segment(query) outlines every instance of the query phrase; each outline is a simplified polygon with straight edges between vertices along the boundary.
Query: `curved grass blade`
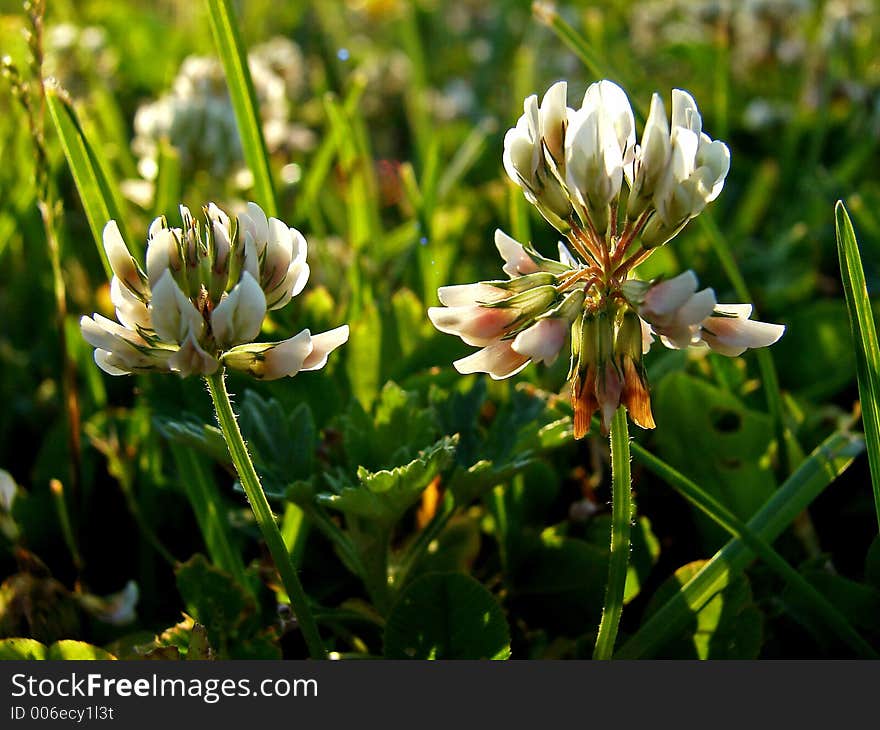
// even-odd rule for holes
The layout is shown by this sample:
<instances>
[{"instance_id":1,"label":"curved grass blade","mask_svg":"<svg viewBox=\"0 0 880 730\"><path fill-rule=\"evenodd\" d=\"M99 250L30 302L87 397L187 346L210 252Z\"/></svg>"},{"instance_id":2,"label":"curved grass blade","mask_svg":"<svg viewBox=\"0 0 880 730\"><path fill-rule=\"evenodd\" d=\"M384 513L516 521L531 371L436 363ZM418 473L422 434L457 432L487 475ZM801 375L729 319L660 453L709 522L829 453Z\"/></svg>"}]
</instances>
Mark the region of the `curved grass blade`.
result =
<instances>
[{"instance_id":1,"label":"curved grass blade","mask_svg":"<svg viewBox=\"0 0 880 730\"><path fill-rule=\"evenodd\" d=\"M217 46L224 68L231 100L235 114L245 160L254 177L254 195L268 216L278 216L278 211L266 145L264 140L255 91L247 61L247 57L238 30L238 22L228 0L207 0L210 22Z\"/></svg>"},{"instance_id":2,"label":"curved grass blade","mask_svg":"<svg viewBox=\"0 0 880 730\"><path fill-rule=\"evenodd\" d=\"M46 94L46 103L55 128L60 139L63 151L78 191L103 264L108 278L112 276L112 270L103 248L102 236L103 228L110 219L116 220L124 239L132 247L134 242L128 235L117 197L113 192L115 188L108 179L109 171L89 142L70 102L61 90L49 88Z\"/></svg>"},{"instance_id":3,"label":"curved grass blade","mask_svg":"<svg viewBox=\"0 0 880 730\"><path fill-rule=\"evenodd\" d=\"M838 201L835 207L835 220L838 254L857 360L857 377L877 518L880 525L880 350L857 241L850 218L842 201Z\"/></svg>"},{"instance_id":4,"label":"curved grass blade","mask_svg":"<svg viewBox=\"0 0 880 730\"><path fill-rule=\"evenodd\" d=\"M878 658L877 654L852 626L844 615L820 593L771 546L734 514L698 485L638 444L632 443L632 452L635 458L733 536L740 539L752 552L758 556L788 584L837 635L846 644L860 656Z\"/></svg>"},{"instance_id":5,"label":"curved grass blade","mask_svg":"<svg viewBox=\"0 0 880 730\"><path fill-rule=\"evenodd\" d=\"M712 557L695 576L679 590L677 594L652 615L615 655L615 658L630 659L651 656L667 641L685 629L690 618L727 585L730 577L743 571L752 559L753 553L742 538L734 538ZM823 441L757 513L747 523L749 530L768 543L772 543L816 497L844 471L864 448L864 442L855 436L836 432Z\"/></svg>"}]
</instances>

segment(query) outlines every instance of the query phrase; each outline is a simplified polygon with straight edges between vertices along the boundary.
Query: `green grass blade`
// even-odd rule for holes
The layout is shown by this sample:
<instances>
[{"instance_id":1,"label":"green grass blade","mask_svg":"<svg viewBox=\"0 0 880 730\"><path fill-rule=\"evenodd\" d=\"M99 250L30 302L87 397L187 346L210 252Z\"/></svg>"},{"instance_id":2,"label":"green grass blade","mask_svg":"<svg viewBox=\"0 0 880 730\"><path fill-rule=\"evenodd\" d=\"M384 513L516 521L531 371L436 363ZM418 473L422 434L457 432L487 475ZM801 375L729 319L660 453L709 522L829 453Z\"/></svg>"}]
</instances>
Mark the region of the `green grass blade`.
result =
<instances>
[{"instance_id":1,"label":"green grass blade","mask_svg":"<svg viewBox=\"0 0 880 730\"><path fill-rule=\"evenodd\" d=\"M698 485L638 444L633 442L632 449L634 457L733 536L740 539L750 550L758 556L787 583L837 635L844 642L860 656L878 658L877 654L852 626L846 618L771 546L734 514Z\"/></svg>"},{"instance_id":2,"label":"green grass blade","mask_svg":"<svg viewBox=\"0 0 880 730\"><path fill-rule=\"evenodd\" d=\"M842 201L838 201L835 208L835 218L838 254L857 360L857 376L873 491L878 522L880 525L880 348L857 242L850 218Z\"/></svg>"},{"instance_id":3,"label":"green grass blade","mask_svg":"<svg viewBox=\"0 0 880 730\"><path fill-rule=\"evenodd\" d=\"M559 15L557 11L546 3L536 1L533 5L533 12L537 20L552 30L562 42L570 48L584 64L588 71L594 76L595 80L608 79L621 81L619 75L602 59L596 54L581 34ZM641 99L631 99L634 114L639 121L644 122L647 118L647 109Z\"/></svg>"},{"instance_id":4,"label":"green grass blade","mask_svg":"<svg viewBox=\"0 0 880 730\"><path fill-rule=\"evenodd\" d=\"M238 31L238 22L228 0L207 0L210 21L219 54L224 67L231 100L235 114L245 160L254 177L254 194L258 202L269 216L278 216L278 210L267 151L263 134L257 101L244 47Z\"/></svg>"},{"instance_id":5,"label":"green grass blade","mask_svg":"<svg viewBox=\"0 0 880 730\"><path fill-rule=\"evenodd\" d=\"M230 574L244 588L249 589L250 585L246 577L240 551L233 547L223 503L204 464L192 450L184 446L169 441L180 482L192 507L209 555L213 563Z\"/></svg>"},{"instance_id":6,"label":"green grass blade","mask_svg":"<svg viewBox=\"0 0 880 730\"><path fill-rule=\"evenodd\" d=\"M127 233L125 221L116 196L113 192L114 187L108 179L107 169L84 133L72 105L61 91L54 89L47 89L46 104L76 186L103 265L109 279L113 274L103 248L102 235L104 227L109 220L116 220L125 241L131 248L134 243Z\"/></svg>"},{"instance_id":7,"label":"green grass blade","mask_svg":"<svg viewBox=\"0 0 880 730\"><path fill-rule=\"evenodd\" d=\"M601 660L611 659L616 639L623 606L625 586L631 546L631 527L633 507L631 486L630 449L626 409L621 405L614 416L611 426L612 505L612 522L608 578L602 615L592 659Z\"/></svg>"},{"instance_id":8,"label":"green grass blade","mask_svg":"<svg viewBox=\"0 0 880 730\"><path fill-rule=\"evenodd\" d=\"M734 538L712 557L697 574L680 589L678 593L642 624L639 630L621 648L614 657L631 659L653 655L664 643L685 629L691 616L700 609L727 584L730 577L743 571L751 561L753 553L741 538ZM828 437L798 468L773 496L747 523L748 529L767 543L772 543L812 501L848 467L864 447L863 441L855 436L837 432Z\"/></svg>"},{"instance_id":9,"label":"green grass blade","mask_svg":"<svg viewBox=\"0 0 880 730\"><path fill-rule=\"evenodd\" d=\"M169 215L176 213L177 207L181 200L181 164L179 151L164 139L159 143L158 164L158 172L153 206L154 216Z\"/></svg>"}]
</instances>

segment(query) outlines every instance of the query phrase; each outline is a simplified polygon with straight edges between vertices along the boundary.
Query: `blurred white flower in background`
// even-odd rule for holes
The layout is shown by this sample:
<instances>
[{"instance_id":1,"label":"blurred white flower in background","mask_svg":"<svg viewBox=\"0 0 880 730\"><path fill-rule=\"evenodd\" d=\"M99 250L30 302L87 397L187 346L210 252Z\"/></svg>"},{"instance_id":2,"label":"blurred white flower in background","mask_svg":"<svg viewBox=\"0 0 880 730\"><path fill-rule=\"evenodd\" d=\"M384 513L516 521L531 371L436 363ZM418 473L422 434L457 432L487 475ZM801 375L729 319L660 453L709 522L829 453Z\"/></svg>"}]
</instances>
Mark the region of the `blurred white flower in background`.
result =
<instances>
[{"instance_id":1,"label":"blurred white flower in background","mask_svg":"<svg viewBox=\"0 0 880 730\"><path fill-rule=\"evenodd\" d=\"M179 151L184 168L205 169L215 175L225 175L242 167L243 156L234 113L228 93L222 64L213 57L189 56L184 60L169 92L155 101L142 105L137 111L134 122L135 132L131 147L139 159L138 171L145 179L154 179L157 173L157 158L160 140L165 137ZM294 104L301 91L305 70L302 54L295 43L283 37L277 37L252 49L247 58L262 118L264 135L269 153L308 150L315 145L315 135L311 130L294 120Z\"/></svg>"}]
</instances>

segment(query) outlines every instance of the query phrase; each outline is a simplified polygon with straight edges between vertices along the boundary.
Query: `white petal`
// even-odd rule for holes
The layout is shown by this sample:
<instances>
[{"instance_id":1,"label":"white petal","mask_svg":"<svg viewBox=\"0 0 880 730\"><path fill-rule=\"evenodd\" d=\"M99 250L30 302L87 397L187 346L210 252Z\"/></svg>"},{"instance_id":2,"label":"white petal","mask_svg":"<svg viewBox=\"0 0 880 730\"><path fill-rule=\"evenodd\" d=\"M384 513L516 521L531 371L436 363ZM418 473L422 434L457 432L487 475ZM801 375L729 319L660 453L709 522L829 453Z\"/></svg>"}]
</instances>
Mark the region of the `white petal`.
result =
<instances>
[{"instance_id":1,"label":"white petal","mask_svg":"<svg viewBox=\"0 0 880 730\"><path fill-rule=\"evenodd\" d=\"M115 220L111 220L104 227L102 236L104 249L112 270L115 275L134 292L144 294L144 287L135 262L123 240L117 224Z\"/></svg>"},{"instance_id":2,"label":"white petal","mask_svg":"<svg viewBox=\"0 0 880 730\"><path fill-rule=\"evenodd\" d=\"M526 252L523 246L498 228L495 232L495 244L501 256L505 261L504 272L512 278L519 276L537 272L541 269Z\"/></svg>"},{"instance_id":3,"label":"white petal","mask_svg":"<svg viewBox=\"0 0 880 730\"><path fill-rule=\"evenodd\" d=\"M131 371L122 368L117 366L113 363L114 358L112 353L106 350L100 349L94 350L94 360L100 369L106 373L113 376L118 376L131 374Z\"/></svg>"},{"instance_id":4,"label":"white petal","mask_svg":"<svg viewBox=\"0 0 880 730\"><path fill-rule=\"evenodd\" d=\"M701 133L702 129L702 122L700 114L695 101L689 93L680 89L673 89L672 94L672 126L687 129L694 133L698 138Z\"/></svg>"},{"instance_id":5,"label":"white petal","mask_svg":"<svg viewBox=\"0 0 880 730\"><path fill-rule=\"evenodd\" d=\"M578 263L565 244L561 241L558 241L558 247L559 261L564 265L570 268L578 268Z\"/></svg>"},{"instance_id":6,"label":"white petal","mask_svg":"<svg viewBox=\"0 0 880 730\"><path fill-rule=\"evenodd\" d=\"M349 340L349 325L343 325L332 330L311 336L312 349L302 366L302 371L311 371L323 368L326 364L330 353Z\"/></svg>"},{"instance_id":7,"label":"white petal","mask_svg":"<svg viewBox=\"0 0 880 730\"><path fill-rule=\"evenodd\" d=\"M213 357L204 351L193 334L189 333L186 337L177 351L168 359L168 365L171 370L177 372L182 378L191 375L208 375L214 373L219 366L219 362Z\"/></svg>"},{"instance_id":8,"label":"white petal","mask_svg":"<svg viewBox=\"0 0 880 730\"><path fill-rule=\"evenodd\" d=\"M564 80L552 85L545 94L542 100L540 110L540 133L552 157L559 162L564 161L564 145L565 129L568 115L567 100L567 84Z\"/></svg>"},{"instance_id":9,"label":"white petal","mask_svg":"<svg viewBox=\"0 0 880 730\"><path fill-rule=\"evenodd\" d=\"M239 224L246 231L250 233L260 254L269 240L269 226L267 217L262 208L253 202L247 203L247 213L239 215Z\"/></svg>"},{"instance_id":10,"label":"white petal","mask_svg":"<svg viewBox=\"0 0 880 730\"><path fill-rule=\"evenodd\" d=\"M117 319L128 329L135 330L138 326L147 329L152 329L152 323L148 307L142 300L137 297L125 286L121 284L119 278L115 276L111 279L110 292L111 301L116 308Z\"/></svg>"},{"instance_id":11,"label":"white petal","mask_svg":"<svg viewBox=\"0 0 880 730\"><path fill-rule=\"evenodd\" d=\"M717 304L714 310L716 313L735 316L748 319L751 315L754 307L749 303L743 304Z\"/></svg>"},{"instance_id":12,"label":"white petal","mask_svg":"<svg viewBox=\"0 0 880 730\"><path fill-rule=\"evenodd\" d=\"M646 294L642 309L648 321L670 314L687 302L697 289L698 281L693 271L689 270L673 278L664 280L651 287Z\"/></svg>"},{"instance_id":13,"label":"white petal","mask_svg":"<svg viewBox=\"0 0 880 730\"><path fill-rule=\"evenodd\" d=\"M746 350L772 345L782 336L785 330L785 326L740 318L711 317L703 323L702 339L715 351L726 356L738 356Z\"/></svg>"},{"instance_id":14,"label":"white petal","mask_svg":"<svg viewBox=\"0 0 880 730\"><path fill-rule=\"evenodd\" d=\"M227 347L251 341L259 334L266 311L266 300L263 291L252 275L245 270L240 280L231 291L213 311L211 317L212 331L217 342L222 347Z\"/></svg>"},{"instance_id":15,"label":"white petal","mask_svg":"<svg viewBox=\"0 0 880 730\"><path fill-rule=\"evenodd\" d=\"M171 343L182 343L191 331L197 336L201 334L204 324L202 316L195 308L190 300L184 295L168 270L166 270L155 286L150 306L151 316L154 330L162 340Z\"/></svg>"},{"instance_id":16,"label":"white petal","mask_svg":"<svg viewBox=\"0 0 880 730\"><path fill-rule=\"evenodd\" d=\"M151 288L156 285L164 272L170 268L175 271L181 267L181 263L178 242L171 230L167 229L159 229L149 240L146 253L146 264L148 281Z\"/></svg>"},{"instance_id":17,"label":"white petal","mask_svg":"<svg viewBox=\"0 0 880 730\"><path fill-rule=\"evenodd\" d=\"M493 303L504 299L510 296L510 292L483 282L479 283L447 286L438 289L438 298L442 305L449 307L471 305L481 303Z\"/></svg>"},{"instance_id":18,"label":"white petal","mask_svg":"<svg viewBox=\"0 0 880 730\"><path fill-rule=\"evenodd\" d=\"M513 342L512 347L514 351L531 359L536 362L543 362L549 365L555 361L566 339L570 324L564 319L547 318L537 322L517 335Z\"/></svg>"},{"instance_id":19,"label":"white petal","mask_svg":"<svg viewBox=\"0 0 880 730\"><path fill-rule=\"evenodd\" d=\"M511 341L501 341L482 349L471 355L456 361L452 364L460 374L468 374L480 372L488 373L493 379L498 380L512 376L519 372L529 364L529 358L513 350Z\"/></svg>"}]
</instances>

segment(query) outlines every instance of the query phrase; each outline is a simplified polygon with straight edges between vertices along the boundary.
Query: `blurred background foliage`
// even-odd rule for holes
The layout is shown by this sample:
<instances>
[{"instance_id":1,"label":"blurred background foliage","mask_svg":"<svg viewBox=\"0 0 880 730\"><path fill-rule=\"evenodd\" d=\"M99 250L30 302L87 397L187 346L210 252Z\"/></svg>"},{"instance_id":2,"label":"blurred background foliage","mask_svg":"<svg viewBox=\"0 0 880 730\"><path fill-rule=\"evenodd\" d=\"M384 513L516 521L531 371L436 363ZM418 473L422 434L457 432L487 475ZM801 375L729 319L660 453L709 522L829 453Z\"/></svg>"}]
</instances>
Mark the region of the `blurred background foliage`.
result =
<instances>
[{"instance_id":1,"label":"blurred background foliage","mask_svg":"<svg viewBox=\"0 0 880 730\"><path fill-rule=\"evenodd\" d=\"M547 24L549 9L520 1L250 0L234 3L260 103L280 217L305 233L309 243L310 283L292 305L273 313L267 328L276 337L350 323L351 339L322 371L267 385L231 376L236 408L330 648L341 655L587 657L600 615L608 555L607 443L599 436L573 443L564 386L567 361L498 383L457 375L449 364L467 349L456 339L435 332L425 316L438 286L500 277L492 236L496 226L551 253L557 239L502 173L502 137L520 114L523 98L567 78L573 106L596 74ZM694 481L744 521L752 517L824 438L857 425L856 365L834 247L833 202L845 199L861 244L869 292L880 286L880 73L878 8L872 0L561 2L555 11L578 33L593 62L643 109L653 92L685 87L700 103L705 129L731 147L732 165L723 196L643 268L644 277L690 269L724 301L740 301L718 257L718 236L739 265L761 319L787 324L785 337L770 351L781 383L791 446L781 460L756 359L655 350L647 357L658 429L633 434L637 442ZM80 314L112 313L102 261L54 130L46 128L51 184L64 210L57 225L68 313L64 322L79 408L76 438L70 439L52 272L36 198L33 146L24 117L4 87L0 136L0 467L6 470L0 524L0 636L84 640L122 656L191 656L301 657L305 650L289 616L277 608L285 599L216 433L203 384L171 377L108 378L95 367L77 324ZM57 0L47 7L45 70L69 92L84 131L107 165L134 251L156 214L175 220L179 201L197 210L209 200L237 212L252 195L207 16L207 3ZM871 641L880 640L880 555L866 459L862 456L790 524L775 547ZM651 655L752 658L851 655L762 562L736 574ZM620 636L631 636L729 537L636 461L634 547ZM26 18L17 0L0 0L0 49L27 70ZM413 640L428 625L431 641ZM472 622L484 614L491 631Z\"/></svg>"}]
</instances>

